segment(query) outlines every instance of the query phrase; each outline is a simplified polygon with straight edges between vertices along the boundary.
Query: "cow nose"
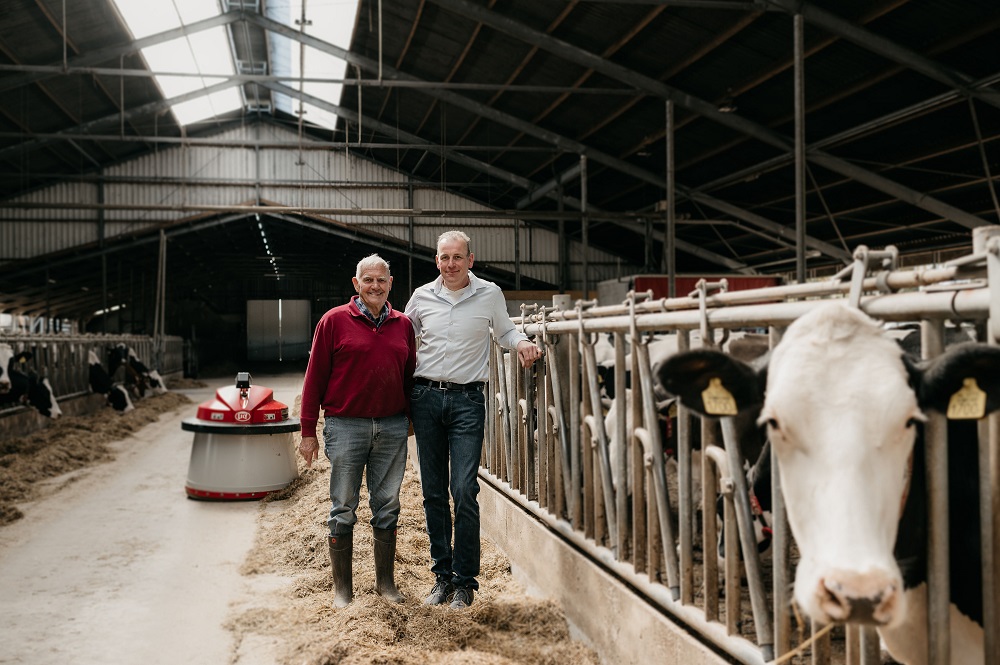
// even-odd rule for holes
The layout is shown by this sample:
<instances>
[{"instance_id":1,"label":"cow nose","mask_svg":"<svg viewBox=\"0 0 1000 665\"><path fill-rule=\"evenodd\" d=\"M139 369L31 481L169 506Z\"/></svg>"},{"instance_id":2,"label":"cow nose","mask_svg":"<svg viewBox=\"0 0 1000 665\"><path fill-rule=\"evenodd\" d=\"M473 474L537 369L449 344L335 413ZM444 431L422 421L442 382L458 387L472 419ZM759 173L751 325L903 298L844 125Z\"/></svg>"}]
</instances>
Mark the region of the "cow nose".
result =
<instances>
[{"instance_id":1,"label":"cow nose","mask_svg":"<svg viewBox=\"0 0 1000 665\"><path fill-rule=\"evenodd\" d=\"M820 607L832 620L864 624L884 625L891 622L897 609L899 598L899 584L894 575L881 571L871 571L863 573L848 571L835 571L820 580L816 592Z\"/></svg>"}]
</instances>

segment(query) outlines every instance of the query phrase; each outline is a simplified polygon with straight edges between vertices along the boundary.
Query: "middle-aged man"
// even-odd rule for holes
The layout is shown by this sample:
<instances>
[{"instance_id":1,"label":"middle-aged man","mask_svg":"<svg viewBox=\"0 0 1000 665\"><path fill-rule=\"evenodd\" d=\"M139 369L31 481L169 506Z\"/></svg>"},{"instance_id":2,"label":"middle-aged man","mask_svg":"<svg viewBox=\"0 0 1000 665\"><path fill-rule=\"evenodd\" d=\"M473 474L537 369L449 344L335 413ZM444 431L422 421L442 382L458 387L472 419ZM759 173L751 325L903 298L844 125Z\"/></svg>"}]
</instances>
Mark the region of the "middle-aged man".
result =
<instances>
[{"instance_id":1,"label":"middle-aged man","mask_svg":"<svg viewBox=\"0 0 1000 665\"><path fill-rule=\"evenodd\" d=\"M331 464L330 490L329 544L336 608L346 607L353 598L352 558L353 536L363 471L367 468L366 478L372 517L377 594L399 604L405 601L394 582L396 531L400 509L399 494L405 470L409 424L407 419L408 397L412 386L415 363L415 340L410 320L387 303L392 281L388 263L375 253L359 261L353 283L357 294L348 303L327 311L317 324L302 390L300 452L309 467L318 456L317 424L319 408L323 407L325 452Z\"/></svg>"},{"instance_id":2,"label":"middle-aged man","mask_svg":"<svg viewBox=\"0 0 1000 665\"><path fill-rule=\"evenodd\" d=\"M502 292L496 284L477 278L470 270L474 259L468 234L453 229L438 237L436 263L441 276L415 290L405 310L419 339L415 376L410 405L417 446L425 515L436 582L424 604L438 605L450 601L450 607L457 609L471 605L477 588L481 557L478 471L485 428L485 396L483 390L488 373L491 332L501 346L516 350L522 366L529 367L542 353L510 320ZM449 485L455 513L453 535L449 495Z\"/></svg>"}]
</instances>

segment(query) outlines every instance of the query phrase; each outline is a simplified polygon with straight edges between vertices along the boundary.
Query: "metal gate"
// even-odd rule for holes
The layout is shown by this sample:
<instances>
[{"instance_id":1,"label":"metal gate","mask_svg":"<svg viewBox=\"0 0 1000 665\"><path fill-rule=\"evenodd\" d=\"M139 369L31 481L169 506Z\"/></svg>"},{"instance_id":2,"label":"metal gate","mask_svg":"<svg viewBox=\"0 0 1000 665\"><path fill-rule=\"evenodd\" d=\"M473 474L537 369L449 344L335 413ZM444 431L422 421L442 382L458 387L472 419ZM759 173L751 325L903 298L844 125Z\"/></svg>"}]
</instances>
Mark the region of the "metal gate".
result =
<instances>
[{"instance_id":1,"label":"metal gate","mask_svg":"<svg viewBox=\"0 0 1000 665\"><path fill-rule=\"evenodd\" d=\"M511 353L493 344L482 467L524 508L579 535L595 563L612 558L646 580L649 600L743 663L761 663L783 658L808 644L813 662L880 663L878 636L872 628L838 627L810 644L810 628L795 625L790 594L793 548L772 451L774 542L770 565L763 565L751 540L743 463L737 445L723 445L732 434L731 418L719 419L720 428L702 421L702 468L693 468L690 419L685 408L679 407L676 472L662 454L648 344L651 333L675 333L679 350L688 349L696 337L708 343L732 331L751 329L766 332L773 347L786 326L824 299L845 298L874 318L888 322L919 322L923 328L939 332L946 320L973 326L980 340L996 344L1000 338L1000 237L978 237L975 253L935 269L895 270L896 251L857 249L854 263L828 281L727 293L725 281L701 283L689 296L651 301L647 294L631 292L620 306L602 306L557 295L552 305L522 305L522 316L514 321L545 350L543 361L524 371ZM1000 467L989 454L998 448L998 417L992 415L980 441L980 465L990 475L982 490L984 560L984 607L987 663L996 663L997 558L991 555L995 519L992 497L1000 496ZM626 386L626 370L630 371L630 400L623 389L616 390L612 403L617 410L616 431L606 431L595 345L598 333L613 337L615 385ZM947 574L947 558L929 573L931 601L927 632L932 643L948 643L948 604L935 595L935 580ZM716 519L697 519L693 501L700 499L702 516L715 515L717 490L725 497L726 563L721 585L715 553ZM937 525L947 525L947 506L931 497L932 548L939 547ZM628 442L624 454L611 455L611 440ZM701 481L703 496L695 497L696 475ZM626 342L633 351L626 362Z\"/></svg>"}]
</instances>

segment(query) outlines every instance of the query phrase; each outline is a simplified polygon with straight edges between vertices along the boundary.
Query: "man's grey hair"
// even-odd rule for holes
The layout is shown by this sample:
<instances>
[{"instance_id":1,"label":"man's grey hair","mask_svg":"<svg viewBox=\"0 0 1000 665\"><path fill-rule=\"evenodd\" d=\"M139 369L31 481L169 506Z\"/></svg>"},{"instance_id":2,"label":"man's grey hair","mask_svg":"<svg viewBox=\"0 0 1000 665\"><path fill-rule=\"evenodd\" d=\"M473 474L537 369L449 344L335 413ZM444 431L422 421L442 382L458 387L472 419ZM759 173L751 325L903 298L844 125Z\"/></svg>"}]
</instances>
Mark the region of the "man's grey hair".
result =
<instances>
[{"instance_id":1,"label":"man's grey hair","mask_svg":"<svg viewBox=\"0 0 1000 665\"><path fill-rule=\"evenodd\" d=\"M440 248L441 244L446 242L460 240L465 241L467 248L467 255L471 253L471 239L467 234L459 230L450 230L441 234L438 238L436 248L438 255L440 252Z\"/></svg>"},{"instance_id":2,"label":"man's grey hair","mask_svg":"<svg viewBox=\"0 0 1000 665\"><path fill-rule=\"evenodd\" d=\"M381 267L385 269L387 275L391 275L389 264L386 260L382 259L378 254L372 254L358 261L356 272L356 278L360 279L365 271L375 269Z\"/></svg>"}]
</instances>

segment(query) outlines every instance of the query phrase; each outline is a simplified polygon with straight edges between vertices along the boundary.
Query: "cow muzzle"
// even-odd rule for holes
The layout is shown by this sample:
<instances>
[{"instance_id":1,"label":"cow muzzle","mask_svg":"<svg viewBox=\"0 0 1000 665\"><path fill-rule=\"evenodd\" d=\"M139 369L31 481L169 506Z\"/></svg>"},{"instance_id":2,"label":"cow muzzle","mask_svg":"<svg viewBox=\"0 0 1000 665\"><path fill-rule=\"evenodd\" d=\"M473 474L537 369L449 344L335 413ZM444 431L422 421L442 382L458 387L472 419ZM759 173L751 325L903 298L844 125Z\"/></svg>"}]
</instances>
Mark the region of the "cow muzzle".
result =
<instances>
[{"instance_id":1,"label":"cow muzzle","mask_svg":"<svg viewBox=\"0 0 1000 665\"><path fill-rule=\"evenodd\" d=\"M833 571L820 579L815 590L815 601L821 611L832 621L874 625L888 625L898 614L902 600L901 582L898 576L882 571L875 570L862 573L851 571Z\"/></svg>"}]
</instances>

